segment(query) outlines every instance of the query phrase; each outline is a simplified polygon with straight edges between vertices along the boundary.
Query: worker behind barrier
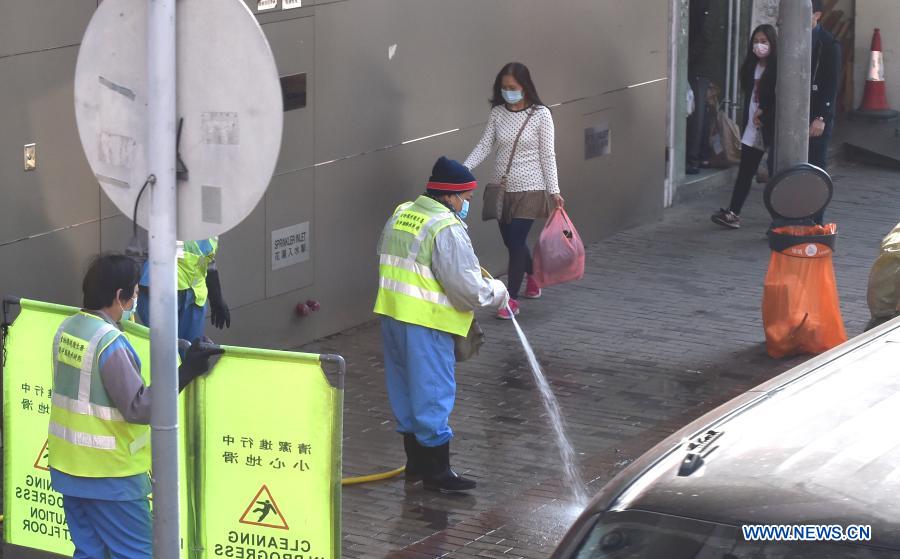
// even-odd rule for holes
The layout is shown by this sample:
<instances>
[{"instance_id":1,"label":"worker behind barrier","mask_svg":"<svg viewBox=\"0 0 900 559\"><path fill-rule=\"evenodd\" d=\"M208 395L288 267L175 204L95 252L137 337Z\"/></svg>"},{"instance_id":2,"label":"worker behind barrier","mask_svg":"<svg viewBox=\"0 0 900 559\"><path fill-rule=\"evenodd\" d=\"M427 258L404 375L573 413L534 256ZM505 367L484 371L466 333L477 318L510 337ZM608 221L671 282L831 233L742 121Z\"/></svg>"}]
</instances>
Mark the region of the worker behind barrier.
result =
<instances>
[{"instance_id":1,"label":"worker behind barrier","mask_svg":"<svg viewBox=\"0 0 900 559\"><path fill-rule=\"evenodd\" d=\"M196 241L178 242L177 257L177 296L178 338L188 340L203 338L205 331L205 324L208 308L212 324L219 329L230 327L231 322L230 311L224 299L216 261L219 245L218 237ZM136 313L142 324L150 327L150 310L149 299L151 295L149 271L149 264L145 262L142 269L139 289L140 297Z\"/></svg>"},{"instance_id":2,"label":"worker behind barrier","mask_svg":"<svg viewBox=\"0 0 900 559\"><path fill-rule=\"evenodd\" d=\"M440 491L464 491L475 488L476 483L455 473L450 466L449 444L453 433L448 423L455 399L455 361L453 336L466 336L474 318L473 310L478 307L498 308L507 304L509 295L502 281L484 278L464 223L476 182L470 171L460 163L441 157L435 164L425 192L414 201L401 204L385 224L378 247L380 261L379 286L374 312L382 316L381 321L387 389L398 430L403 436L407 460L406 481L424 480L425 489Z\"/></svg>"},{"instance_id":3,"label":"worker behind barrier","mask_svg":"<svg viewBox=\"0 0 900 559\"><path fill-rule=\"evenodd\" d=\"M129 319L137 307L140 266L131 258L121 255L101 255L92 262L83 280L84 309L61 323L53 342L53 384L48 442L50 474L54 489L62 494L67 525L75 548L74 558L115 557L148 558L152 557L152 531L149 501L150 483L148 473L151 464L149 423L153 387L143 385L140 358L120 327L120 321ZM180 390L209 368L210 357L222 353L221 348L204 348L195 343L187 351L178 372Z\"/></svg>"}]
</instances>

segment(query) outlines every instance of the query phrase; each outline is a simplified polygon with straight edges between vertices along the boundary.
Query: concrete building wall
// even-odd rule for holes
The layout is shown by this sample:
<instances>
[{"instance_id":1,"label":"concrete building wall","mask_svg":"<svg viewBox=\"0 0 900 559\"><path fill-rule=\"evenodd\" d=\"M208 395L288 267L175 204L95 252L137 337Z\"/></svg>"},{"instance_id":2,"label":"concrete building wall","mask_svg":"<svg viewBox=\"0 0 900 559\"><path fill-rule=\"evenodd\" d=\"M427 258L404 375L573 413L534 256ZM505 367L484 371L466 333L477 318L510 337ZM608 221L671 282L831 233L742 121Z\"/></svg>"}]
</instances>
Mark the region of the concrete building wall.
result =
<instances>
[{"instance_id":1,"label":"concrete building wall","mask_svg":"<svg viewBox=\"0 0 900 559\"><path fill-rule=\"evenodd\" d=\"M256 14L271 43L280 75L307 73L307 106L286 113L283 143L276 174L264 200L242 224L222 237L219 263L225 295L234 312L231 330L210 332L216 340L265 347L288 347L370 320L377 276L375 244L382 225L396 204L420 194L435 159L443 154L462 161L480 137L489 109L487 101L495 74L506 61L517 60L528 63L543 101L553 107L561 188L574 222L587 242L662 215L667 113L668 7L649 11L644 3L613 0L343 0L282 10L280 0L274 10ZM96 2L69 0L50 3L0 3L0 233L0 292L76 305L80 302L80 280L90 256L101 250L123 250L131 225L104 196L93 179L78 142L73 111L72 80L79 41ZM304 263L272 270L271 231L309 221L311 258ZM477 251L491 272L503 272L506 255L494 222L480 222L481 197L477 195L468 224ZM611 154L585 160L584 129L602 125L611 130ZM293 305L310 298L320 300L323 310L304 319L294 316ZM38 169L23 172L22 145L36 142ZM475 171L481 185L490 180L491 158ZM247 3L256 13L256 0Z\"/></svg>"},{"instance_id":2,"label":"concrete building wall","mask_svg":"<svg viewBox=\"0 0 900 559\"><path fill-rule=\"evenodd\" d=\"M900 110L900 48L900 3L895 0L857 0L856 5L854 75L854 109L861 101L866 78L869 72L871 39L875 28L880 28L881 32L888 102L892 108Z\"/></svg>"}]
</instances>

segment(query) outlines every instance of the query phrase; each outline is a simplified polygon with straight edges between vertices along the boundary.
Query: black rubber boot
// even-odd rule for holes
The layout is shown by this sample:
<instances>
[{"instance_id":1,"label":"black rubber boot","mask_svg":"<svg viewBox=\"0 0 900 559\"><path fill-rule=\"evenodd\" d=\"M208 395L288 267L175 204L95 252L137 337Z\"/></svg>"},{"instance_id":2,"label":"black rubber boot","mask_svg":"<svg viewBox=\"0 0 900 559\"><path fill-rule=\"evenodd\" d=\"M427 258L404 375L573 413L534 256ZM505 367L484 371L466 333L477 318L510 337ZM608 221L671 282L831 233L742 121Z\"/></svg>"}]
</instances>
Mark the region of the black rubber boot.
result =
<instances>
[{"instance_id":1,"label":"black rubber boot","mask_svg":"<svg viewBox=\"0 0 900 559\"><path fill-rule=\"evenodd\" d=\"M476 482L456 474L450 466L449 459L449 442L437 447L421 447L424 455L430 458L429 467L423 481L424 489L446 493L467 491L476 488Z\"/></svg>"},{"instance_id":2,"label":"black rubber boot","mask_svg":"<svg viewBox=\"0 0 900 559\"><path fill-rule=\"evenodd\" d=\"M405 470L405 481L411 483L421 481L427 468L427 460L422 454L422 447L418 442L414 434L408 433L402 433L404 440L404 447L407 459Z\"/></svg>"}]
</instances>

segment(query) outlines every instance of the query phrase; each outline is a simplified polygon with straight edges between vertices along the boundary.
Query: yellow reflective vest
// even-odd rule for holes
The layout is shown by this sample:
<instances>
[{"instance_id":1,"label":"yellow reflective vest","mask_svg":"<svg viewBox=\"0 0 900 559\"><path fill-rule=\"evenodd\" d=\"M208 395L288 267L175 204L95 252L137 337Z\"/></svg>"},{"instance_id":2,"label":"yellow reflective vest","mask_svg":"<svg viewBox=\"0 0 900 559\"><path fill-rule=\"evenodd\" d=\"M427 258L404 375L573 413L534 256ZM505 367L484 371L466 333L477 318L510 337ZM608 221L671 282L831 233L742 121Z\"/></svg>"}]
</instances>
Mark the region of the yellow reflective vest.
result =
<instances>
[{"instance_id":1,"label":"yellow reflective vest","mask_svg":"<svg viewBox=\"0 0 900 559\"><path fill-rule=\"evenodd\" d=\"M100 354L120 336L124 335L120 330L100 317L82 311L64 321L56 333L53 348L53 383L48 440L49 466L68 475L93 478L104 477L124 477L148 472L151 465L149 426L127 423L110 398L103 385L99 369Z\"/></svg>"},{"instance_id":2,"label":"yellow reflective vest","mask_svg":"<svg viewBox=\"0 0 900 559\"><path fill-rule=\"evenodd\" d=\"M215 237L202 241L187 241L183 243L183 254L179 253L177 269L178 285L178 290L192 289L195 299L195 303L199 308L205 305L208 295L208 289L206 283L206 277L209 266L215 259L219 240Z\"/></svg>"},{"instance_id":3,"label":"yellow reflective vest","mask_svg":"<svg viewBox=\"0 0 900 559\"><path fill-rule=\"evenodd\" d=\"M379 287L374 312L404 322L438 330L461 336L466 336L474 316L474 312L457 310L450 302L443 288L433 274L431 266L435 237L444 228L455 225L462 226L456 216L440 203L426 196L421 196L413 202L408 202L400 205L385 225L379 247Z\"/></svg>"}]
</instances>

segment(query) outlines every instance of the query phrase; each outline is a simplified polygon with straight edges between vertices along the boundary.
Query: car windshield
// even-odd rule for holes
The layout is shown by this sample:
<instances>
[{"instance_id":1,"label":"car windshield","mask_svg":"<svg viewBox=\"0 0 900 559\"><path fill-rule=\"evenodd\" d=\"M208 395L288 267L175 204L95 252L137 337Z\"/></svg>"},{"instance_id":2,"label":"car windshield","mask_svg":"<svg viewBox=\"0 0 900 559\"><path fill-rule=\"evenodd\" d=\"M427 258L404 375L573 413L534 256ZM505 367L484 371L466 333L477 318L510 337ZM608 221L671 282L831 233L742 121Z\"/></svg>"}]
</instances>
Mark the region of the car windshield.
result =
<instances>
[{"instance_id":1,"label":"car windshield","mask_svg":"<svg viewBox=\"0 0 900 559\"><path fill-rule=\"evenodd\" d=\"M831 542L799 542L745 541L739 527L641 511L608 512L595 518L593 526L586 534L574 557L578 559L619 559L630 558L653 559L861 559L884 559L897 556L897 552Z\"/></svg>"}]
</instances>

